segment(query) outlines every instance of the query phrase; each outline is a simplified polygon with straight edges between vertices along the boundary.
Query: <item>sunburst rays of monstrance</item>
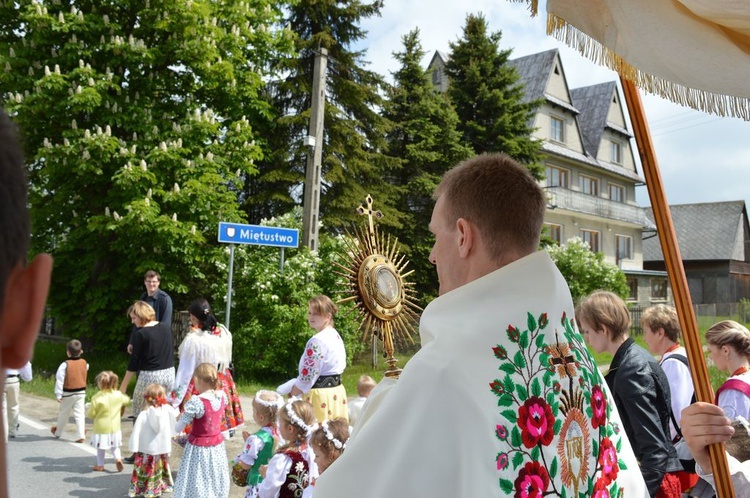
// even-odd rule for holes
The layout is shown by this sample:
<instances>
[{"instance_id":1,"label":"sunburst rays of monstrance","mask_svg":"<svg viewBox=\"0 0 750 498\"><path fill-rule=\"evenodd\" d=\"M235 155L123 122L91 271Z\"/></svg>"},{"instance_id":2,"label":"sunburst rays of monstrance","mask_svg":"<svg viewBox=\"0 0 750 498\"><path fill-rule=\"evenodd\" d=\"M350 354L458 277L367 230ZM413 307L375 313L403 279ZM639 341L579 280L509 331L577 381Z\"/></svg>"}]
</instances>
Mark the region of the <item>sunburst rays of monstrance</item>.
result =
<instances>
[{"instance_id":1,"label":"sunburst rays of monstrance","mask_svg":"<svg viewBox=\"0 0 750 498\"><path fill-rule=\"evenodd\" d=\"M345 239L348 251L346 265L335 263L341 271L335 271L349 281L348 297L337 302L354 301L362 318L357 333L361 333L362 342L368 341L374 336L383 341L383 353L388 367L385 372L386 377L398 378L402 369L396 367L397 360L394 356L394 343L402 344L415 343L412 336L417 330L417 313L422 309L416 304L414 284L407 279L414 271L405 272L409 260L397 250L398 240L388 235L384 242L374 224L373 218L383 218L382 212L372 210L373 200L368 194L365 205L360 205L357 209L358 214L367 216L367 224L363 227L354 227L354 233L347 231Z\"/></svg>"}]
</instances>

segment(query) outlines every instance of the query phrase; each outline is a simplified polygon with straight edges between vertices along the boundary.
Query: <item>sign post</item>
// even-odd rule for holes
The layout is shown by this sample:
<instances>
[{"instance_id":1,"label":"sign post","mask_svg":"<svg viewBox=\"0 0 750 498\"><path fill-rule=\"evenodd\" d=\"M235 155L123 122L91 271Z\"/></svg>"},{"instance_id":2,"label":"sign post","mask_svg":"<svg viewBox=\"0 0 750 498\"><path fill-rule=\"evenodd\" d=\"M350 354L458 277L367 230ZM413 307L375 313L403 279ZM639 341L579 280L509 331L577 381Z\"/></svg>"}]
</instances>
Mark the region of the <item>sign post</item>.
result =
<instances>
[{"instance_id":1,"label":"sign post","mask_svg":"<svg viewBox=\"0 0 750 498\"><path fill-rule=\"evenodd\" d=\"M283 270L284 248L288 247L297 248L299 243L299 230L293 229L234 223L219 222L218 242L230 244L230 255L228 285L226 301L226 311L225 326L229 329L230 319L234 256L234 244L243 244L273 246L281 248L281 260L280 269Z\"/></svg>"}]
</instances>

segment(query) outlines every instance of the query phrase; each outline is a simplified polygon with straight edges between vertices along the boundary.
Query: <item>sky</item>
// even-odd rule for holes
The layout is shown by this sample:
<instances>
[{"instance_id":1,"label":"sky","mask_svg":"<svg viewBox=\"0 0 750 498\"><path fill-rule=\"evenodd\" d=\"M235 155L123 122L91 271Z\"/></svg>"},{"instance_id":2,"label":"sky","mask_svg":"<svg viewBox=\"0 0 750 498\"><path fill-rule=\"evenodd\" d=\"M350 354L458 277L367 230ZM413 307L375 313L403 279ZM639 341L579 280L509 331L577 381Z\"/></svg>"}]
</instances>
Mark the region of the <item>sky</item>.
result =
<instances>
[{"instance_id":1,"label":"sky","mask_svg":"<svg viewBox=\"0 0 750 498\"><path fill-rule=\"evenodd\" d=\"M616 74L591 62L572 49L545 34L546 17L544 0L539 1L539 15L532 19L525 3L513 3L507 0L386 0L380 16L364 21L361 26L369 33L361 47L367 50L366 58L370 63L369 68L392 80L391 73L397 70L398 64L391 54L402 51L401 36L418 27L422 46L425 51L424 66L428 64L435 50L450 52L449 43L460 39L467 14L483 13L492 32L501 31L500 49L512 49L511 59L555 48L559 48L563 66L570 89L619 79ZM669 205L742 200L750 203L750 123L736 118L720 117L687 108L642 92L642 99ZM646 186L636 188L638 204L644 207L650 205ZM639 163L639 175L644 175Z\"/></svg>"}]
</instances>

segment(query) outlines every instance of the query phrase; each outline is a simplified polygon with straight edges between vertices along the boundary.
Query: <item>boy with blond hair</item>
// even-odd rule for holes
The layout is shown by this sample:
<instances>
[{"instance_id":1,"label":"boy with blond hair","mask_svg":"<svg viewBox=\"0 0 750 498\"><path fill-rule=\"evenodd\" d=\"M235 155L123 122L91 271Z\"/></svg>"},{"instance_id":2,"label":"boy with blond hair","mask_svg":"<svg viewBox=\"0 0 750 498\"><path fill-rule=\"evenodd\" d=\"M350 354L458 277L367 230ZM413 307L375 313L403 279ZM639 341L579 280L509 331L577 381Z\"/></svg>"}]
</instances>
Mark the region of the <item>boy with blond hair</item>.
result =
<instances>
[{"instance_id":1,"label":"boy with blond hair","mask_svg":"<svg viewBox=\"0 0 750 498\"><path fill-rule=\"evenodd\" d=\"M348 408L349 424L354 427L364 404L376 384L373 378L367 375L361 375L358 380L357 387L359 397L350 400L347 404Z\"/></svg>"}]
</instances>

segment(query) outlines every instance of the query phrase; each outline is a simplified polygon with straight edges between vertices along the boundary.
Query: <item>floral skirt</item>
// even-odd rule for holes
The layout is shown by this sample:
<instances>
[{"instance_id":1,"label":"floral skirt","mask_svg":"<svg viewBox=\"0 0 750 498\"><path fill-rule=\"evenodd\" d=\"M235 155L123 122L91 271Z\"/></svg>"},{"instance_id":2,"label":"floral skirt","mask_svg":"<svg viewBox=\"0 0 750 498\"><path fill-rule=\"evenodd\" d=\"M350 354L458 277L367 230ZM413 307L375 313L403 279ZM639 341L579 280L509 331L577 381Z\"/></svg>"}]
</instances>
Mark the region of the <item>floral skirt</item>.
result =
<instances>
[{"instance_id":1,"label":"floral skirt","mask_svg":"<svg viewBox=\"0 0 750 498\"><path fill-rule=\"evenodd\" d=\"M218 378L217 389L222 391L226 394L228 401L221 422L221 431L225 431L243 424L244 418L239 396L230 370L226 370L218 373ZM192 378L180 407L180 411L183 412L185 403L194 395L199 394L194 385L194 381ZM190 434L191 424L183 431Z\"/></svg>"},{"instance_id":2,"label":"floral skirt","mask_svg":"<svg viewBox=\"0 0 750 498\"><path fill-rule=\"evenodd\" d=\"M151 455L138 452L136 453L128 496L133 497L143 494L146 498L159 497L164 493L172 493L174 484L171 474L168 454Z\"/></svg>"}]
</instances>

